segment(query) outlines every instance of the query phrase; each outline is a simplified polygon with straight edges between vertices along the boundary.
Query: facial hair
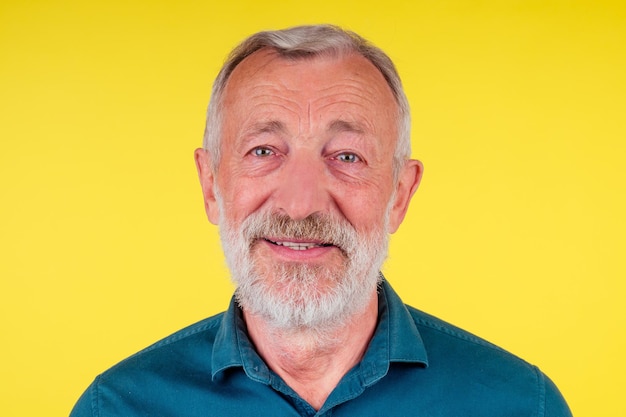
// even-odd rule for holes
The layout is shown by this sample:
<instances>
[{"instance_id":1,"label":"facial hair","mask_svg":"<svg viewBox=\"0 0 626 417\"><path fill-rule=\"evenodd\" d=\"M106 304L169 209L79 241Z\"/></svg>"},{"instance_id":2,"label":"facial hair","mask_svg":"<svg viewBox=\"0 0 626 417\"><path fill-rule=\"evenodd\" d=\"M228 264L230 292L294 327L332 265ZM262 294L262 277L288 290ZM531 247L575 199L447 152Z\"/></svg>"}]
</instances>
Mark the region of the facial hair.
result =
<instances>
[{"instance_id":1,"label":"facial hair","mask_svg":"<svg viewBox=\"0 0 626 417\"><path fill-rule=\"evenodd\" d=\"M380 225L369 232L360 235L347 220L326 214L314 214L302 220L293 220L287 215L261 211L249 215L238 227L224 217L225 212L221 206L220 236L232 279L236 286L236 298L239 304L246 312L263 318L270 328L280 331L312 331L320 335L332 333L365 309L375 294L381 279L380 269L387 255L388 243L387 225L389 209ZM255 248L260 244L259 240L269 236L279 237L283 240L298 240L323 242L340 250L342 259L341 266L278 261L260 258Z\"/></svg>"}]
</instances>

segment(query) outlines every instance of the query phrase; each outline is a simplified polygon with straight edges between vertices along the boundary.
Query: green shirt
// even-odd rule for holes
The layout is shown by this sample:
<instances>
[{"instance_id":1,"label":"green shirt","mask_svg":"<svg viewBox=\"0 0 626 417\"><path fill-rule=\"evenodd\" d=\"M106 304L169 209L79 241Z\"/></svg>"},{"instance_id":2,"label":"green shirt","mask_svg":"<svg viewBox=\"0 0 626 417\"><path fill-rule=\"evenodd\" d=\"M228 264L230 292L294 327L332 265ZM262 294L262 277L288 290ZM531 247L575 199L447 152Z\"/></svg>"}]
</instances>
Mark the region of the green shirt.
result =
<instances>
[{"instance_id":1,"label":"green shirt","mask_svg":"<svg viewBox=\"0 0 626 417\"><path fill-rule=\"evenodd\" d=\"M318 416L367 416L506 417L563 417L571 415L566 403L555 386L540 370L505 351L475 336L413 308L405 306L387 282L383 282L379 294L379 321L374 335L362 360L344 376L318 413L302 399L275 373L271 371L255 351L246 331L241 312L233 300L227 311L186 328L134 355L97 377L80 399L70 417L97 416L159 416Z\"/></svg>"}]
</instances>

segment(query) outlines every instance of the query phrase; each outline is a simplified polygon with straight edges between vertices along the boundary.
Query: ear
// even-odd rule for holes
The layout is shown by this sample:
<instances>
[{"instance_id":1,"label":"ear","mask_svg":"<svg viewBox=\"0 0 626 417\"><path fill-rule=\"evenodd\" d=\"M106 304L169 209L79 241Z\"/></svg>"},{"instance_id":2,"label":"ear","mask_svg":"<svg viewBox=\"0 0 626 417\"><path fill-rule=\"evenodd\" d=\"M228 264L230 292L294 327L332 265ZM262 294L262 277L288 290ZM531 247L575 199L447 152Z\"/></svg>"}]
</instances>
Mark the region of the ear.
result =
<instances>
[{"instance_id":1,"label":"ear","mask_svg":"<svg viewBox=\"0 0 626 417\"><path fill-rule=\"evenodd\" d=\"M215 179L213 171L211 167L211 157L207 150L201 148L197 148L194 153L195 162L202 190L206 214L209 221L217 226L219 219L219 209L214 191Z\"/></svg>"},{"instance_id":2,"label":"ear","mask_svg":"<svg viewBox=\"0 0 626 417\"><path fill-rule=\"evenodd\" d=\"M391 209L389 221L389 233L395 233L405 217L411 199L418 187L422 177L423 171L423 166L421 162L417 160L408 160L399 175L394 201Z\"/></svg>"}]
</instances>

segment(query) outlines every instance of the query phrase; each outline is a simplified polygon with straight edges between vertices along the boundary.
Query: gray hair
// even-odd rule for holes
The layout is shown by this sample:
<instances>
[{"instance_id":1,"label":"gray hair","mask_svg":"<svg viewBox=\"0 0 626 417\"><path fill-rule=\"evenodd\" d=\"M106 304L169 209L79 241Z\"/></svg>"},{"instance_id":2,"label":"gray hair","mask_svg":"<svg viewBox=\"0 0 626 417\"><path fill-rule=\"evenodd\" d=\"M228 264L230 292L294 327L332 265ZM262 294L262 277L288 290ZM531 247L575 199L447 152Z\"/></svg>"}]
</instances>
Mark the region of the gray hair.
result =
<instances>
[{"instance_id":1,"label":"gray hair","mask_svg":"<svg viewBox=\"0 0 626 417\"><path fill-rule=\"evenodd\" d=\"M355 33L330 25L295 26L284 30L259 32L247 38L232 51L219 73L213 85L211 99L208 107L203 146L210 152L212 169L216 170L220 157L220 144L223 104L223 93L228 80L234 69L247 57L264 48L271 48L282 57L289 59L302 59L321 56L340 56L352 53L361 55L370 61L381 73L391 89L398 106L397 125L398 136L394 154L393 169L394 179L397 179L405 160L409 158L411 153L410 132L410 108L400 78L392 61L383 51Z\"/></svg>"}]
</instances>

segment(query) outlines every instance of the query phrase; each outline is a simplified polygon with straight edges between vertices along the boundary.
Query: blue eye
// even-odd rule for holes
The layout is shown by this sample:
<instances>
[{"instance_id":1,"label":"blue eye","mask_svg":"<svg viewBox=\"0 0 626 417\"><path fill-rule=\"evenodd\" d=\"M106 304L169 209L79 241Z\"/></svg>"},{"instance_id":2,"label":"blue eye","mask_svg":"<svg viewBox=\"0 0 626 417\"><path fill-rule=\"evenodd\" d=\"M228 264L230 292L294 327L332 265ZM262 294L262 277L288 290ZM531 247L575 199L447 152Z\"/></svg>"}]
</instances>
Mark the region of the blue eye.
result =
<instances>
[{"instance_id":1,"label":"blue eye","mask_svg":"<svg viewBox=\"0 0 626 417\"><path fill-rule=\"evenodd\" d=\"M352 153L342 153L337 156L338 161L349 163L354 163L360 161L360 159L356 154Z\"/></svg>"},{"instance_id":2,"label":"blue eye","mask_svg":"<svg viewBox=\"0 0 626 417\"><path fill-rule=\"evenodd\" d=\"M261 157L265 157L273 155L274 153L271 149L263 147L257 147L252 150L251 153L254 156Z\"/></svg>"}]
</instances>

